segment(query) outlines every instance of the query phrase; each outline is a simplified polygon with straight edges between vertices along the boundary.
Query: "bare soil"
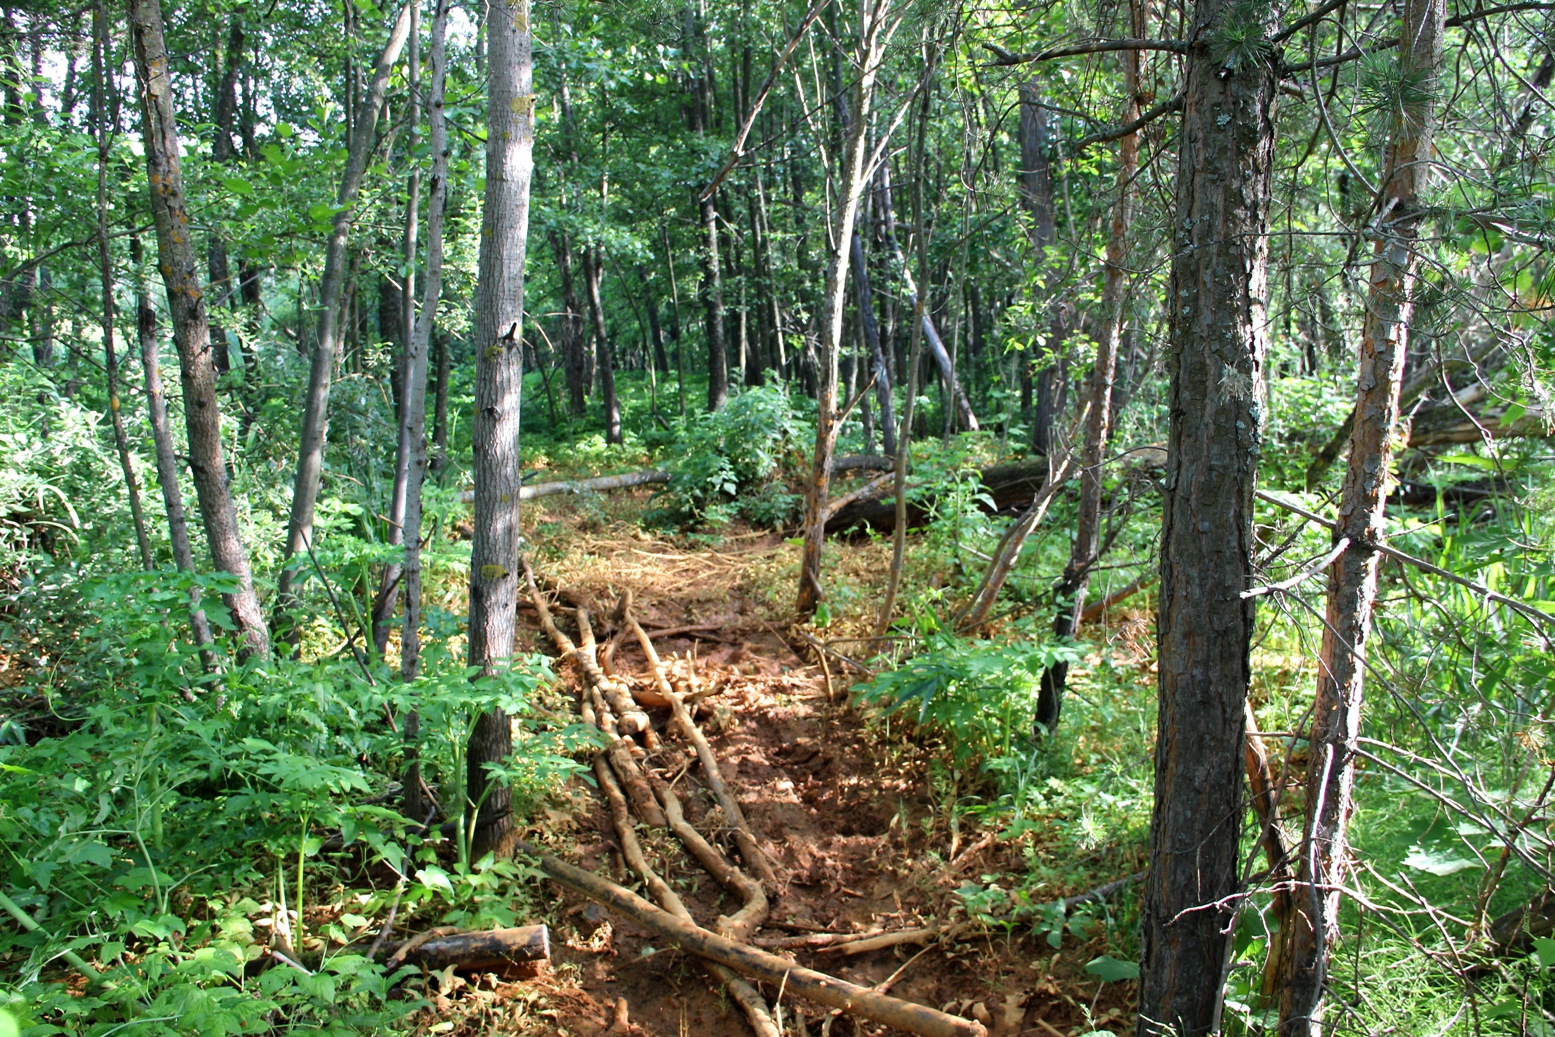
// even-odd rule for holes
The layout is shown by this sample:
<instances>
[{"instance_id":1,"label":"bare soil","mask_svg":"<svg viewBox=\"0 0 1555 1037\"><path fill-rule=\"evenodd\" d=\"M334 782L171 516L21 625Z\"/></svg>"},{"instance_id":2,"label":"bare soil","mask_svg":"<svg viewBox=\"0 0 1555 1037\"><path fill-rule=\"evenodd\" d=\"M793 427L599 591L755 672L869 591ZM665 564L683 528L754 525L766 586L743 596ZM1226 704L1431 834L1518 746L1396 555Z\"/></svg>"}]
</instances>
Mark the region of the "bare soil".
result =
<instances>
[{"instance_id":1,"label":"bare soil","mask_svg":"<svg viewBox=\"0 0 1555 1037\"><path fill-rule=\"evenodd\" d=\"M624 590L634 593L634 613L647 629L714 626L655 642L665 662L717 691L701 702L700 720L730 786L773 864L781 884L760 938L927 927L966 920L956 888L984 874L1020 875L1023 844L1000 839L994 830L956 831L931 777L932 749L883 732L847 702L846 685L857 678L834 658L826 672L792 648L771 590L793 586L783 579L797 550L774 536L751 534L701 548L655 540L635 530L585 531L572 517L541 513L535 564L543 578L589 600L598 626ZM746 1020L699 962L595 904L546 885L544 919L552 927L553 963L538 976L517 982L453 978L430 987L434 1005L418 1015L418 1031L463 1033L588 1035L618 1033L648 1037L734 1037L750 1033ZM1101 984L1083 968L1102 948L1068 939L1057 953L1041 937L972 927L951 941L883 949L854 956L800 948L791 952L803 964L867 986L896 975L892 995L981 1020L996 1037L1133 1029L1133 984ZM579 865L638 889L635 877L623 864L607 812L597 793L579 782L571 810L551 809L527 834ZM681 795L693 824L737 860L728 831L699 778L697 764L661 713L653 718L664 746L646 759ZM665 834L639 828L646 853L704 927L740 907ZM763 989L769 1003L777 1003L785 1034L886 1035L900 1032L840 1016L774 989ZM829 545L828 564L871 571L877 546ZM642 654L629 639L615 652L614 667L626 677L645 672ZM531 611L520 614L533 650L550 652Z\"/></svg>"}]
</instances>

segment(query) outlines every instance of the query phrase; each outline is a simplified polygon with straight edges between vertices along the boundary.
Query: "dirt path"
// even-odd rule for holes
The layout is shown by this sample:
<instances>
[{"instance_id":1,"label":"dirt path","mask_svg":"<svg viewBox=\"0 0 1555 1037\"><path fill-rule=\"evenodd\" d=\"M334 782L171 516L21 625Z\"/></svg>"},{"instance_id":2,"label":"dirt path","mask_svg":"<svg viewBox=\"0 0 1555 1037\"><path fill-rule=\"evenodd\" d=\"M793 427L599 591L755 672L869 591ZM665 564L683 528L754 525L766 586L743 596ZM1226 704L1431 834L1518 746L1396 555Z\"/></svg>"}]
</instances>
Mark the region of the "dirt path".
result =
<instances>
[{"instance_id":1,"label":"dirt path","mask_svg":"<svg viewBox=\"0 0 1555 1037\"><path fill-rule=\"evenodd\" d=\"M791 549L772 536L699 551L644 539L636 533L621 539L591 538L535 558L542 575L590 604L597 623L624 590L634 593L636 615L650 631L692 626L700 629L654 640L667 665L694 674L709 694L700 705L700 721L742 810L774 866L780 887L757 940L954 925L967 919L955 889L982 874L1021 872L1021 849L979 831L955 833L929 779L928 754L908 741L886 739L846 703L844 678L833 663L832 697L822 669L801 659L779 633L777 610L765 604L765 580L780 576ZM434 1018L459 1018L458 1033L650 1034L654 1037L737 1037L751 1032L743 1016L697 961L597 906L547 885L554 958L552 969L533 981L468 991ZM798 962L865 986L896 976L892 995L985 1022L991 1035L1074 1034L1125 1027L1121 990L1084 974L1085 947L1054 953L1044 940L964 926L956 939L856 953L791 948ZM570 818L553 812L540 836L566 858L631 887L640 886L622 859L610 818L597 794L580 786ZM664 747L643 761L673 785L695 827L734 856L728 832L685 746L668 731L668 711L652 711ZM638 829L647 856L704 926L740 907L664 833ZM827 1024L827 1010L766 988L786 1034L883 1035L898 1031L841 1017ZM614 652L613 668L626 677L647 672L641 651L629 639ZM532 611L521 616L535 650L550 651ZM570 663L561 670L575 688L578 675Z\"/></svg>"}]
</instances>

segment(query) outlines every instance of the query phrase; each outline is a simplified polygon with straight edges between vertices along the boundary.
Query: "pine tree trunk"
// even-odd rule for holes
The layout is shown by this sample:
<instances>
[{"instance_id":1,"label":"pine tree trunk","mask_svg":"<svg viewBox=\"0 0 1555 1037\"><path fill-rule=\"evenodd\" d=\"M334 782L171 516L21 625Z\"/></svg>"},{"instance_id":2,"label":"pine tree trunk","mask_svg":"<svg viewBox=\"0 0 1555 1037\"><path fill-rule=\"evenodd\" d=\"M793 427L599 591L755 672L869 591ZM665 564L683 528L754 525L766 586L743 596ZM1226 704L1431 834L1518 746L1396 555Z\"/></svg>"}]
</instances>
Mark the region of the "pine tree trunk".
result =
<instances>
[{"instance_id":1,"label":"pine tree trunk","mask_svg":"<svg viewBox=\"0 0 1555 1037\"><path fill-rule=\"evenodd\" d=\"M1430 169L1436 87L1442 58L1445 9L1444 0L1404 0L1398 74L1414 94L1392 126L1392 141L1385 155L1381 207L1359 355L1356 418L1349 442L1349 458L1334 537L1349 539L1349 547L1329 566L1327 603L1309 745L1305 838L1297 852L1299 859L1281 977L1281 1037L1322 1037L1322 1003L1332 946L1339 937L1338 910L1348 864L1345 827L1353 807L1354 769L1380 554L1372 545L1383 541L1385 505L1407 353L1419 256L1416 244L1422 213L1418 196Z\"/></svg>"},{"instance_id":2,"label":"pine tree trunk","mask_svg":"<svg viewBox=\"0 0 1555 1037\"><path fill-rule=\"evenodd\" d=\"M1239 884L1244 722L1255 614L1252 599L1243 599L1254 565L1253 521L1266 354L1267 226L1273 172L1275 75L1273 54L1254 47L1221 61L1207 44L1188 52L1180 137L1169 300L1169 435L1162 538L1159 631L1159 706L1150 866L1144 890L1139 1034L1198 1037L1218 1031ZM1238 31L1270 32L1274 7L1248 7L1233 0L1197 0L1187 39L1215 38L1233 21Z\"/></svg>"},{"instance_id":3,"label":"pine tree trunk","mask_svg":"<svg viewBox=\"0 0 1555 1037\"><path fill-rule=\"evenodd\" d=\"M374 133L390 74L410 31L410 4L402 6L379 58L365 99L347 115L351 125L346 165L341 182L331 234L326 247L325 267L320 286L321 308L317 340L313 350L300 434L299 454L281 573L278 580L275 608L279 623L282 638L294 647L299 636L296 622L287 616L299 606L293 587L297 581L295 560L311 548L315 507L322 477L330 387L342 340L342 319L352 308L343 302L347 277L347 243L354 217L356 199L371 151ZM354 319L346 318L345 328L354 328Z\"/></svg>"},{"instance_id":4,"label":"pine tree trunk","mask_svg":"<svg viewBox=\"0 0 1555 1037\"><path fill-rule=\"evenodd\" d=\"M520 407L522 395L522 332L524 273L533 160L534 117L529 0L488 8L488 78L486 178L473 341L476 349L475 407L472 429L475 500L469 602L469 664L480 669L479 679L496 679L512 657L519 587ZM511 826L511 790L503 780L492 780L486 768L503 762L513 750L509 717L499 708L478 717L468 743L466 821L472 861L490 852L504 853Z\"/></svg>"},{"instance_id":5,"label":"pine tree trunk","mask_svg":"<svg viewBox=\"0 0 1555 1037\"><path fill-rule=\"evenodd\" d=\"M180 361L190 465L215 569L235 576L237 589L224 597L246 652L261 656L269 655L269 633L252 584L247 553L240 536L224 458L207 315L190 236L190 224L179 165L179 147L159 0L132 0L129 11L138 89L142 100L144 146L160 260Z\"/></svg>"}]
</instances>

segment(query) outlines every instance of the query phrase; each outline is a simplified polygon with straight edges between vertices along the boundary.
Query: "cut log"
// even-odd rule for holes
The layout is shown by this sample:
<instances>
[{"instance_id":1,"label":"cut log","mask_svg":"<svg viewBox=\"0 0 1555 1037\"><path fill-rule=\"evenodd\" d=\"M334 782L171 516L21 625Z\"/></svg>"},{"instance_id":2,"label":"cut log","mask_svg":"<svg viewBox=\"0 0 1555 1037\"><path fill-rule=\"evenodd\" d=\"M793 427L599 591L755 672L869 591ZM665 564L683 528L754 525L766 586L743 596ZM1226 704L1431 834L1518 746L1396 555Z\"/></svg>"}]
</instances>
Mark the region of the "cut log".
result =
<instances>
[{"instance_id":1,"label":"cut log","mask_svg":"<svg viewBox=\"0 0 1555 1037\"><path fill-rule=\"evenodd\" d=\"M1048 465L1045 456L1031 459L986 467L978 473L982 489L992 501L992 510L999 511L1030 503L1034 495L1047 479ZM826 522L829 535L863 528L880 533L891 533L895 527L895 503L892 483L888 480L880 486L879 495L849 502L845 507L834 509ZM914 528L927 524L930 518L930 510L921 503L909 500L907 507L908 527Z\"/></svg>"},{"instance_id":2,"label":"cut log","mask_svg":"<svg viewBox=\"0 0 1555 1037\"><path fill-rule=\"evenodd\" d=\"M520 842L514 848L537 859L541 871L555 881L619 913L684 950L821 1005L925 1037L987 1037L986 1027L975 1021L960 1018L920 1005L898 999L801 966L778 956L720 936L671 915L623 887Z\"/></svg>"},{"instance_id":3,"label":"cut log","mask_svg":"<svg viewBox=\"0 0 1555 1037\"><path fill-rule=\"evenodd\" d=\"M395 967L402 963L437 971L452 966L462 972L504 971L514 966L550 960L549 932L545 924L532 925L476 932L436 935L424 941L410 941L390 959L390 966Z\"/></svg>"},{"instance_id":4,"label":"cut log","mask_svg":"<svg viewBox=\"0 0 1555 1037\"><path fill-rule=\"evenodd\" d=\"M646 470L580 480L568 480L528 485L520 487L520 501L547 496L568 493L575 494L623 489L646 485L663 484L670 482L670 473L659 470ZM474 498L473 491L463 491L460 495L461 502L472 503Z\"/></svg>"}]
</instances>

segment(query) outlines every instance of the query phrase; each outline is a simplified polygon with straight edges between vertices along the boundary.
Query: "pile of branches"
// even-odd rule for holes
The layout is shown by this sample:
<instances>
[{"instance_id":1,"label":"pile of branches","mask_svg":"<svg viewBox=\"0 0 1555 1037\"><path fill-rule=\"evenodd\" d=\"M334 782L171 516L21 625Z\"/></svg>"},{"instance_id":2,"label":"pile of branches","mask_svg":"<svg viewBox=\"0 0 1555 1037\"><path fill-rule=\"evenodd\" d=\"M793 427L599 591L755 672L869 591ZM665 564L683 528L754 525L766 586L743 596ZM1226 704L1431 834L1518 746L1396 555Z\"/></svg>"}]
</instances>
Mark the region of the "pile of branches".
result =
<instances>
[{"instance_id":1,"label":"pile of branches","mask_svg":"<svg viewBox=\"0 0 1555 1037\"><path fill-rule=\"evenodd\" d=\"M773 866L723 777L715 754L697 724L692 705L698 696L693 669L670 676L649 635L633 615L630 595L623 596L609 618L615 631L601 647L588 603L567 593L578 640L561 630L527 560L522 568L541 627L563 661L576 664L579 715L603 733L606 743L591 761L624 859L655 902L522 843L516 848L537 858L542 871L553 880L608 907L699 958L740 1007L758 1037L781 1037L781 1013L757 984L764 984L780 998L786 993L844 1013L929 1037L986 1037L984 1025L889 996L886 991L896 977L866 988L802 966L776 952L788 949L784 941L757 937L779 888ZM639 824L673 833L689 854L741 907L704 928L646 857L637 833ZM738 853L738 865L687 819L682 801L666 778L648 765L648 756L664 747L647 710L666 710L672 715L664 737L679 737L692 751L699 774ZM614 664L615 651L631 637L646 658L647 680L627 681ZM913 929L902 934L860 934L857 951L902 943L933 943L944 933Z\"/></svg>"}]
</instances>

